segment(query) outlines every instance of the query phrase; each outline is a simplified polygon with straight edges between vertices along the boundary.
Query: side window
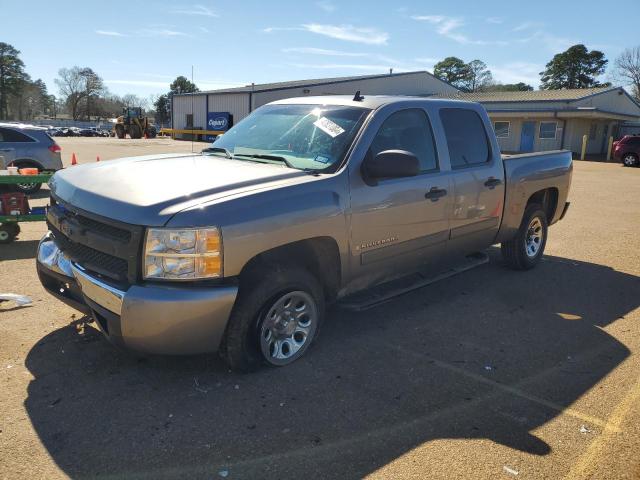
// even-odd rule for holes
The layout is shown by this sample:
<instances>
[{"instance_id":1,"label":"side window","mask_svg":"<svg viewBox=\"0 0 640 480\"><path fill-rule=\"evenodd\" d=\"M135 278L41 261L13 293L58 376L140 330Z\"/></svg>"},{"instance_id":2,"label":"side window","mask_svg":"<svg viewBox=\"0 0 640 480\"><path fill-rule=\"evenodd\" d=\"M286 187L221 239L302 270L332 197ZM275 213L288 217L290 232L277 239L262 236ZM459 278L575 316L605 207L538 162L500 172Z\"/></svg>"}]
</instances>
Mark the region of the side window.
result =
<instances>
[{"instance_id":1,"label":"side window","mask_svg":"<svg viewBox=\"0 0 640 480\"><path fill-rule=\"evenodd\" d=\"M475 111L467 109L457 108L446 108L440 110L440 118L442 122L448 146L451 164L451 168L459 168L469 166L480 165L489 162L491 158L490 150L487 135L481 118Z\"/></svg>"},{"instance_id":2,"label":"side window","mask_svg":"<svg viewBox=\"0 0 640 480\"><path fill-rule=\"evenodd\" d=\"M419 160L421 172L433 171L438 168L437 158L431 126L425 112L421 109L406 109L394 113L387 118L378 131L370 147L370 152L374 156L383 151L390 150L405 150L414 154Z\"/></svg>"},{"instance_id":3,"label":"side window","mask_svg":"<svg viewBox=\"0 0 640 480\"><path fill-rule=\"evenodd\" d=\"M10 129L4 128L0 128L0 136L3 142L34 142L35 140L28 136L20 132Z\"/></svg>"}]
</instances>

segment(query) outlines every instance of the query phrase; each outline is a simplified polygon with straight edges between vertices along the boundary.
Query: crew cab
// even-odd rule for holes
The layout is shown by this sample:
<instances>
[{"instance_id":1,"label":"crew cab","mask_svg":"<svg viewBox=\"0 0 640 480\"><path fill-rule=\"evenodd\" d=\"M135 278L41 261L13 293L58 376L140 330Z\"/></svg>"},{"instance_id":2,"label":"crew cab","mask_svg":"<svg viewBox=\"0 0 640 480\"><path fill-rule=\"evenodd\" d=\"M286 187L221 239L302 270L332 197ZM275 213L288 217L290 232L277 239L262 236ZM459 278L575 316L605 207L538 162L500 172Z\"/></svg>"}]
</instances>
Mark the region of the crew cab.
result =
<instances>
[{"instance_id":1,"label":"crew cab","mask_svg":"<svg viewBox=\"0 0 640 480\"><path fill-rule=\"evenodd\" d=\"M199 154L142 156L80 166L57 172L50 182L51 198L48 220L50 230L38 246L37 267L42 284L52 295L94 318L98 327L112 342L132 350L160 354L190 354L219 351L223 359L236 370L251 370L261 365L282 366L301 358L317 335L328 303L353 299L357 294L404 279L419 271L437 275L460 260L498 243L509 266L524 270L534 267L543 256L549 226L560 220L567 211L572 171L571 153L565 150L502 157L486 111L480 104L452 100L358 95L354 97L330 96L297 98L273 102L254 111Z\"/></svg>"}]
</instances>

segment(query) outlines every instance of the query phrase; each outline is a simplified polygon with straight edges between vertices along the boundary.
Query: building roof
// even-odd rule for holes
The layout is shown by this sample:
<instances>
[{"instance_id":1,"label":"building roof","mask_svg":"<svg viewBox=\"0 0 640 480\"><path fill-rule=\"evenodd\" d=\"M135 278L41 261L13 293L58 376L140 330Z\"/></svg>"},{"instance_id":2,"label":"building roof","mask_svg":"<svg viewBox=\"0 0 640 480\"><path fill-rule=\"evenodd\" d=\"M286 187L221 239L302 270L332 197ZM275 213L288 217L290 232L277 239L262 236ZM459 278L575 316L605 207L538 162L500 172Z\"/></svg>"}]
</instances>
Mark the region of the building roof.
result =
<instances>
[{"instance_id":1,"label":"building roof","mask_svg":"<svg viewBox=\"0 0 640 480\"><path fill-rule=\"evenodd\" d=\"M598 88L576 89L548 90L526 91L492 92L465 92L436 94L437 98L447 98L464 100L484 103L491 102L529 102L552 101L573 101L605 92L618 89L620 87L602 87Z\"/></svg>"},{"instance_id":2,"label":"building roof","mask_svg":"<svg viewBox=\"0 0 640 480\"><path fill-rule=\"evenodd\" d=\"M412 71L410 72L390 73L371 75L363 75L299 80L270 83L248 85L241 87L237 87L196 92L196 94L246 93L253 92L260 92L302 87L341 83L353 81L396 77L401 76L421 74L427 75L437 80L446 84L445 82L426 71ZM180 94L183 95L191 95L189 94Z\"/></svg>"}]
</instances>

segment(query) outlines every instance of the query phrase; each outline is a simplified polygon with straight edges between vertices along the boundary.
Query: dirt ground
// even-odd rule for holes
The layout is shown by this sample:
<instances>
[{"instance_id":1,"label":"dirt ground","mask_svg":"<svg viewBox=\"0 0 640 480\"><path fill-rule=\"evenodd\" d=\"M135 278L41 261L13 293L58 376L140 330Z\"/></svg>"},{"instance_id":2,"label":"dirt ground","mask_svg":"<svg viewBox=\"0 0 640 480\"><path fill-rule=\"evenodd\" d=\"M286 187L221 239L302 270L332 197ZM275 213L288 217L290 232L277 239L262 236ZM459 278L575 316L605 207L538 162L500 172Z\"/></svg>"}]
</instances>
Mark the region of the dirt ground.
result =
<instances>
[{"instance_id":1,"label":"dirt ground","mask_svg":"<svg viewBox=\"0 0 640 480\"><path fill-rule=\"evenodd\" d=\"M576 162L569 216L551 229L545 260L533 271L517 272L505 269L495 248L490 251L490 263L360 314L331 308L320 338L305 358L284 369L269 369L250 375L231 374L214 356L137 358L115 349L79 314L50 297L38 283L33 261L38 240L45 231L44 223L26 224L18 243L0 247L0 291L29 295L35 302L30 306L0 305L0 478L354 478L565 478L640 479L640 240L640 169L627 169L615 164ZM190 151L191 143L167 140L61 139L66 162L72 150L85 162L99 153L103 159L165 151Z\"/></svg>"}]
</instances>

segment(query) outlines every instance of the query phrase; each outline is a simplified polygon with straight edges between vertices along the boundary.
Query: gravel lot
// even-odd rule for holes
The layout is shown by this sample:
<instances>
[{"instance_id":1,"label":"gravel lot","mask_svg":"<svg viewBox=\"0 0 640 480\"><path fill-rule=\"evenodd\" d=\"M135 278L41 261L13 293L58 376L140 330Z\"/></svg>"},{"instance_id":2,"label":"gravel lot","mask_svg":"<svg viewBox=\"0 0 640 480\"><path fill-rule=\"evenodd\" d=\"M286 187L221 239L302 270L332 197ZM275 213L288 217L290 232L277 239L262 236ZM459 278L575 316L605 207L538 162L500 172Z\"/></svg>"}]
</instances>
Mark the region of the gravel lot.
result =
<instances>
[{"instance_id":1,"label":"gravel lot","mask_svg":"<svg viewBox=\"0 0 640 480\"><path fill-rule=\"evenodd\" d=\"M304 359L285 369L268 369L248 376L229 373L215 356L135 358L114 348L79 314L48 296L38 283L33 261L37 242L46 229L43 223L25 224L19 242L0 248L0 291L27 294L35 301L31 307L0 306L0 478L275 478L515 478L640 478L640 254L640 169L626 169L616 164L576 162L568 218L551 229L545 261L531 272L516 272L505 269L495 248L488 264L360 314L332 308L318 342ZM166 140L60 139L66 163L74 150L81 162L166 151L191 151L191 143ZM35 202L47 202L44 193Z\"/></svg>"}]
</instances>

